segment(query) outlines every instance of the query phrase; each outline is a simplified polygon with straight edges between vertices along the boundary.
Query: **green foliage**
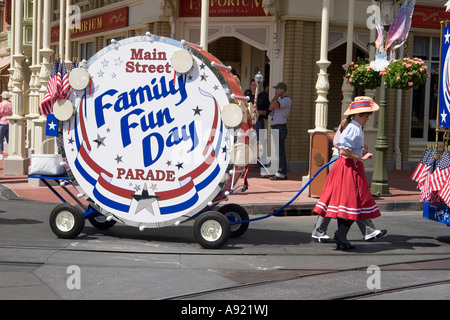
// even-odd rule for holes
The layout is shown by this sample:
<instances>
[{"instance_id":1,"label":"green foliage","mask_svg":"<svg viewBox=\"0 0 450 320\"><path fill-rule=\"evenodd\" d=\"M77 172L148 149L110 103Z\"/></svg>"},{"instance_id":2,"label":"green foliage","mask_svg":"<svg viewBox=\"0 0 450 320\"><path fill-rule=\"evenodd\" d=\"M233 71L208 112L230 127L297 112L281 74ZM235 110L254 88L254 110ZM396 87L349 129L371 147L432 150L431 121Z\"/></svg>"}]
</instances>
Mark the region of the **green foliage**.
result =
<instances>
[{"instance_id":1,"label":"green foliage","mask_svg":"<svg viewBox=\"0 0 450 320\"><path fill-rule=\"evenodd\" d=\"M401 60L391 60L387 68L381 71L377 71L370 67L370 63L367 59L365 60L359 59L355 62L351 62L345 75L348 80L349 84L357 88L366 89L374 89L381 85L382 76L384 76L384 81L387 88L400 89L404 89L417 88L423 85L430 76L427 71L427 67L421 58L405 58Z\"/></svg>"},{"instance_id":2,"label":"green foliage","mask_svg":"<svg viewBox=\"0 0 450 320\"><path fill-rule=\"evenodd\" d=\"M399 89L404 89L417 88L423 85L429 77L429 75L427 71L427 67L424 63L422 59L418 58L405 58L402 60L393 60L385 70L379 73L384 76L386 87L390 88Z\"/></svg>"},{"instance_id":3,"label":"green foliage","mask_svg":"<svg viewBox=\"0 0 450 320\"><path fill-rule=\"evenodd\" d=\"M357 88L366 89L374 89L381 85L381 77L380 72L376 71L370 67L370 63L367 59L365 60L359 59L355 62L351 62L346 73L346 77L349 83L353 86Z\"/></svg>"}]
</instances>

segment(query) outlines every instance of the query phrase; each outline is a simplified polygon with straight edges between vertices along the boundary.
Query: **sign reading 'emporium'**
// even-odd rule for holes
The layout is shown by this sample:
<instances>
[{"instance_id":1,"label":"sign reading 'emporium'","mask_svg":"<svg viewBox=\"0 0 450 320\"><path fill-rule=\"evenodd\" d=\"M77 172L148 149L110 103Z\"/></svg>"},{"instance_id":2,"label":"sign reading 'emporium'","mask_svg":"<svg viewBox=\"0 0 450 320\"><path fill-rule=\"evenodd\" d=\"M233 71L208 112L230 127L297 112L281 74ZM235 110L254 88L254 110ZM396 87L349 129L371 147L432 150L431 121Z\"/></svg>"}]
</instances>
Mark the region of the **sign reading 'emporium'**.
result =
<instances>
[{"instance_id":1,"label":"sign reading 'emporium'","mask_svg":"<svg viewBox=\"0 0 450 320\"><path fill-rule=\"evenodd\" d=\"M210 0L209 16L214 17L223 17L246 16L265 16L263 8L263 0ZM201 4L202 0L188 0L186 1L180 1L179 17L201 17Z\"/></svg>"},{"instance_id":2,"label":"sign reading 'emporium'","mask_svg":"<svg viewBox=\"0 0 450 320\"><path fill-rule=\"evenodd\" d=\"M83 90L73 92L71 99L76 107L75 115L69 120L64 122L64 146L70 167L77 181L89 197L103 209L113 214L116 219L130 225L157 227L172 224L177 221L184 220L204 209L221 191L229 176L230 157L228 152L233 146L234 131L230 132L223 123L221 116L222 107L229 104L232 91L222 71L212 66L210 61L203 54L189 46L183 47L179 42L172 39L154 36L140 36L126 39L113 43L96 54L88 61L87 70L92 80L90 86ZM192 67L188 72L178 73L174 68L174 58L181 50L184 55L181 64L185 63L186 51L192 58Z\"/></svg>"},{"instance_id":3,"label":"sign reading 'emporium'","mask_svg":"<svg viewBox=\"0 0 450 320\"><path fill-rule=\"evenodd\" d=\"M78 25L74 23L71 29L71 37L74 38L106 31L113 30L118 28L127 27L129 22L129 7L125 7L120 9L109 12L101 15L97 15L89 18L81 19ZM60 30L59 26L56 26L51 29L51 41L55 42L59 40L59 36Z\"/></svg>"}]
</instances>

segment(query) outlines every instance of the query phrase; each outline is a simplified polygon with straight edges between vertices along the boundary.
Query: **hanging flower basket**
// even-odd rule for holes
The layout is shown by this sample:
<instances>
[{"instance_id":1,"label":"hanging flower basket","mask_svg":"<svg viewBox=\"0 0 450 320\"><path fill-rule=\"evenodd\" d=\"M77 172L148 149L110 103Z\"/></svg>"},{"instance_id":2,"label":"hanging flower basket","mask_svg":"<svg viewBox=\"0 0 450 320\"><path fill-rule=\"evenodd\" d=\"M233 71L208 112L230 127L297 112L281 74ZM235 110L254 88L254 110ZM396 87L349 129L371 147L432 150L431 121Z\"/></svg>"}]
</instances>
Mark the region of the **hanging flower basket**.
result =
<instances>
[{"instance_id":1,"label":"hanging flower basket","mask_svg":"<svg viewBox=\"0 0 450 320\"><path fill-rule=\"evenodd\" d=\"M424 63L422 59L418 58L405 58L402 60L393 60L385 70L379 73L384 76L386 88L403 89L417 88L423 85L430 76L427 71L427 67Z\"/></svg>"},{"instance_id":2,"label":"hanging flower basket","mask_svg":"<svg viewBox=\"0 0 450 320\"><path fill-rule=\"evenodd\" d=\"M385 84L387 88L400 89L405 89L418 88L424 84L430 76L427 71L427 67L421 58L405 58L401 60L391 60L388 66L383 71L377 71L370 67L369 61L360 59L355 62L351 62L345 76L348 80L349 84L357 88L366 89L374 89L381 85L381 79L383 75L384 77Z\"/></svg>"},{"instance_id":3,"label":"hanging flower basket","mask_svg":"<svg viewBox=\"0 0 450 320\"><path fill-rule=\"evenodd\" d=\"M357 88L366 89L374 89L381 85L381 77L380 72L374 70L370 65L369 60L364 60L360 59L355 62L351 62L348 68L346 75L345 75L350 85L351 85Z\"/></svg>"}]
</instances>

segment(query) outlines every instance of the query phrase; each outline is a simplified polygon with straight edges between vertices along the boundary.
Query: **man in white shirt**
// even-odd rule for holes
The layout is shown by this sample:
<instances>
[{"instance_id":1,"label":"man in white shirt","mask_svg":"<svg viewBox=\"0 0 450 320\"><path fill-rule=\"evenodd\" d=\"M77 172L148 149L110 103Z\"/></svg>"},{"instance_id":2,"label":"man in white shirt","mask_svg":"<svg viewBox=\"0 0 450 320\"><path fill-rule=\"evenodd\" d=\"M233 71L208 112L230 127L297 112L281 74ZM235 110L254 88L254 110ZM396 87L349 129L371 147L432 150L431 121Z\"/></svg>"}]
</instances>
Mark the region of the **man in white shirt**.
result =
<instances>
[{"instance_id":1,"label":"man in white shirt","mask_svg":"<svg viewBox=\"0 0 450 320\"><path fill-rule=\"evenodd\" d=\"M279 166L278 170L276 174L269 179L274 180L283 180L287 179L286 172L287 174L287 162L286 157L285 142L287 135L287 120L291 109L292 103L291 99L287 94L287 85L283 82L279 82L275 87L275 95L271 102L268 110L273 112L273 117L271 122L271 126L272 130L278 130L279 134Z\"/></svg>"}]
</instances>

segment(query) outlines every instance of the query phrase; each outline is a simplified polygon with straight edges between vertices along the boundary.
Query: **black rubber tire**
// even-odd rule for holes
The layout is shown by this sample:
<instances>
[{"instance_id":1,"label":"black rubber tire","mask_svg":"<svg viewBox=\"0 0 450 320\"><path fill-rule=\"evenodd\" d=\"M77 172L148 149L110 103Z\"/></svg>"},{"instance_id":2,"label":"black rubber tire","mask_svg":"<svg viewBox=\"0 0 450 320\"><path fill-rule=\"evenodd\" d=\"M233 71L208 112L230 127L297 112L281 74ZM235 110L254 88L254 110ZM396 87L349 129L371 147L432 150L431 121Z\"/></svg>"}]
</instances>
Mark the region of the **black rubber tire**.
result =
<instances>
[{"instance_id":1,"label":"black rubber tire","mask_svg":"<svg viewBox=\"0 0 450 320\"><path fill-rule=\"evenodd\" d=\"M194 236L197 241L203 248L208 249L216 249L220 248L225 245L228 241L230 237L231 230L229 222L227 218L222 214L216 211L209 211L199 215L199 217L195 220L193 228Z\"/></svg>"},{"instance_id":2,"label":"black rubber tire","mask_svg":"<svg viewBox=\"0 0 450 320\"><path fill-rule=\"evenodd\" d=\"M116 224L117 221L115 220L110 220L108 221L105 216L101 215L99 216L89 216L88 219L91 224L96 228L100 230L106 230L112 227Z\"/></svg>"},{"instance_id":3,"label":"black rubber tire","mask_svg":"<svg viewBox=\"0 0 450 320\"><path fill-rule=\"evenodd\" d=\"M249 216L246 210L241 206L237 204L227 204L221 207L220 207L218 211L227 217L231 225L231 238L235 238L240 236L244 234L247 230L249 226L249 222L246 222L232 225L232 223L236 221L245 221L249 220Z\"/></svg>"},{"instance_id":4,"label":"black rubber tire","mask_svg":"<svg viewBox=\"0 0 450 320\"><path fill-rule=\"evenodd\" d=\"M77 206L68 203L60 204L53 209L50 215L49 220L50 226L53 232L57 237L67 239L72 239L77 237L81 233L84 228L85 224L85 217L81 209Z\"/></svg>"}]
</instances>

